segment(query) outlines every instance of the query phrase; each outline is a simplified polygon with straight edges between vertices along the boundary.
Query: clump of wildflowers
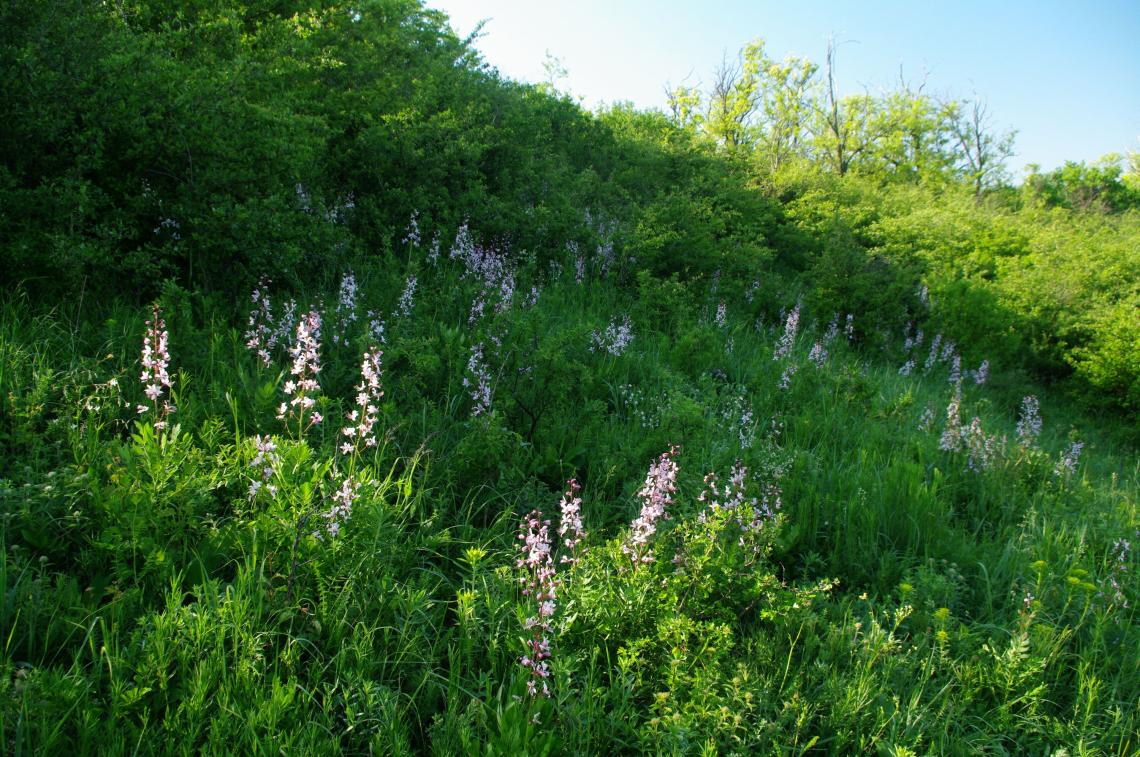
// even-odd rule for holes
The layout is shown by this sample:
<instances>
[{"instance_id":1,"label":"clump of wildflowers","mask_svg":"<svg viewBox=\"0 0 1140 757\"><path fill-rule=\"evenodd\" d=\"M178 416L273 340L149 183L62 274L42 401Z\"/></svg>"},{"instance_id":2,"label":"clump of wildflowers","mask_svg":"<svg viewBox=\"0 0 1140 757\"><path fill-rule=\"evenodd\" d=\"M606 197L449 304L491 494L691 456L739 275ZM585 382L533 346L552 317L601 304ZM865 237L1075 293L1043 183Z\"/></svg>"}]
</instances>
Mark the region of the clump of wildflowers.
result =
<instances>
[{"instance_id":1,"label":"clump of wildflowers","mask_svg":"<svg viewBox=\"0 0 1140 757\"><path fill-rule=\"evenodd\" d=\"M1075 473L1084 444L1083 442L1076 441L1071 443L1067 449L1062 452L1054 470L1054 475L1060 478L1067 478Z\"/></svg>"},{"instance_id":2,"label":"clump of wildflowers","mask_svg":"<svg viewBox=\"0 0 1140 757\"><path fill-rule=\"evenodd\" d=\"M144 386L144 392L151 406L137 405L137 411L140 415L152 410L157 418L153 425L155 429L162 430L167 426L166 418L177 410L169 399L163 399L163 394L171 389L171 380L168 372L170 357L168 346L168 332L157 303L152 309L152 317L146 323L141 359L142 369L139 380Z\"/></svg>"},{"instance_id":3,"label":"clump of wildflowers","mask_svg":"<svg viewBox=\"0 0 1140 757\"><path fill-rule=\"evenodd\" d=\"M582 489L575 479L570 479L567 483L568 489L563 495L560 504L560 516L559 534L562 546L570 554L563 554L559 560L563 563L573 564L576 560L577 551L586 534L583 528L581 513L581 499L578 495Z\"/></svg>"},{"instance_id":4,"label":"clump of wildflowers","mask_svg":"<svg viewBox=\"0 0 1140 757\"><path fill-rule=\"evenodd\" d=\"M272 482L275 471L280 462L280 457L275 443L271 437L258 435L254 437L256 454L249 464L249 468L254 472L249 489L249 496L251 501L263 487L272 495L276 494L277 488Z\"/></svg>"},{"instance_id":5,"label":"clump of wildflowers","mask_svg":"<svg viewBox=\"0 0 1140 757\"><path fill-rule=\"evenodd\" d=\"M490 371L483 358L483 343L477 343L472 346L467 365L467 372L462 381L463 386L469 390L473 403L472 414L476 416L490 413L492 402L492 393Z\"/></svg>"},{"instance_id":6,"label":"clump of wildflowers","mask_svg":"<svg viewBox=\"0 0 1140 757\"><path fill-rule=\"evenodd\" d=\"M305 414L315 406L314 394L321 390L316 378L321 368L318 354L321 323L319 312L313 310L303 316L297 325L295 342L289 350L292 359L291 372L292 378L285 382L284 390L289 399L279 405L277 415L278 419L288 422L287 418L296 417L299 431L303 432L313 425L318 424L322 421L321 413L311 412L307 425L305 421Z\"/></svg>"},{"instance_id":7,"label":"clump of wildflowers","mask_svg":"<svg viewBox=\"0 0 1140 757\"><path fill-rule=\"evenodd\" d=\"M531 635L527 642L527 653L520 658L520 663L529 673L527 688L530 696L549 696L550 690L548 682L551 672L548 661L551 655L549 635L553 628L553 618L556 607L557 582L555 566L552 555L549 531L550 521L544 519L541 511L535 509L526 515L521 522L518 534L520 553L516 566L524 572L520 580L523 595L530 598L534 611L524 620L524 627Z\"/></svg>"},{"instance_id":8,"label":"clump of wildflowers","mask_svg":"<svg viewBox=\"0 0 1140 757\"><path fill-rule=\"evenodd\" d=\"M1019 444L1024 448L1030 448L1036 446L1036 441L1042 430L1042 420L1039 414L1039 402L1033 394L1023 398L1021 406L1020 415L1017 425L1017 432Z\"/></svg>"},{"instance_id":9,"label":"clump of wildflowers","mask_svg":"<svg viewBox=\"0 0 1140 757\"><path fill-rule=\"evenodd\" d=\"M901 366L898 373L903 376L910 376L913 372L916 366L915 358L909 358L903 366Z\"/></svg>"},{"instance_id":10,"label":"clump of wildflowers","mask_svg":"<svg viewBox=\"0 0 1140 757\"><path fill-rule=\"evenodd\" d=\"M378 405L384 394L381 388L380 379L382 372L381 360L382 352L374 347L364 354L361 365L361 381L356 387L356 405L347 415L347 419L351 425L345 426L341 432L346 439L341 445L340 450L344 455L357 454L361 449L361 444L365 449L375 447L377 443L374 427L377 421Z\"/></svg>"},{"instance_id":11,"label":"clump of wildflowers","mask_svg":"<svg viewBox=\"0 0 1140 757\"><path fill-rule=\"evenodd\" d=\"M594 330L592 336L591 353L603 350L614 356L621 356L633 340L632 323L630 317L626 314L620 322L615 318L608 324L604 334Z\"/></svg>"},{"instance_id":12,"label":"clump of wildflowers","mask_svg":"<svg viewBox=\"0 0 1140 757\"><path fill-rule=\"evenodd\" d=\"M678 448L671 446L669 450L661 455L655 463L650 466L644 485L637 494L643 505L638 516L631 525L631 532L621 549L636 564L653 562L655 558L650 550L649 543L656 531L659 521L670 518L666 508L672 501L672 496L676 489L677 465L674 459Z\"/></svg>"}]
</instances>

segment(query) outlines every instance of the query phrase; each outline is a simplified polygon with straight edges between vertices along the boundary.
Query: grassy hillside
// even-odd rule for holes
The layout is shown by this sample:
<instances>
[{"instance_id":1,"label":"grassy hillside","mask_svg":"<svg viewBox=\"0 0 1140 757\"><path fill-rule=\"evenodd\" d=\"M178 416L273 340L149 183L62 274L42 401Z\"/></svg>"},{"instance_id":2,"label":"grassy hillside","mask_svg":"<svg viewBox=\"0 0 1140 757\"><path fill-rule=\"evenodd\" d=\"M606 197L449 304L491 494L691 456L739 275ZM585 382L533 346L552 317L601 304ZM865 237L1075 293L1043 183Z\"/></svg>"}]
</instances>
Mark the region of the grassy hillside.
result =
<instances>
[{"instance_id":1,"label":"grassy hillside","mask_svg":"<svg viewBox=\"0 0 1140 757\"><path fill-rule=\"evenodd\" d=\"M1138 749L1137 500L1135 319L1137 212L1122 193L1110 208L1069 202L1057 175L1020 190L981 187L970 175L904 183L866 168L839 177L805 155L775 169L683 122L621 106L592 115L550 92L501 80L436 15L410 0L385 0L344 7L314 3L5 3L0 11L0 51L12 93L0 106L0 264L16 275L0 300L0 740L6 752L408 754L1133 753Z\"/></svg>"}]
</instances>

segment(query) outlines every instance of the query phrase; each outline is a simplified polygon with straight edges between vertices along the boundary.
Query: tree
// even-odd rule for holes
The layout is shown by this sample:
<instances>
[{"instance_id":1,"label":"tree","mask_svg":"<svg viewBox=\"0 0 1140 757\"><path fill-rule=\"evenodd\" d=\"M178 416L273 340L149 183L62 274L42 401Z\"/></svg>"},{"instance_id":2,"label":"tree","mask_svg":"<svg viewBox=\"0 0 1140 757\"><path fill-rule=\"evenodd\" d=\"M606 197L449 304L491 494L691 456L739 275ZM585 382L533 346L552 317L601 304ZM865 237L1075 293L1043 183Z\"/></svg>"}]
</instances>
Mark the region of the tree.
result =
<instances>
[{"instance_id":1,"label":"tree","mask_svg":"<svg viewBox=\"0 0 1140 757\"><path fill-rule=\"evenodd\" d=\"M948 103L947 107L953 136L956 143L962 171L968 180L973 184L975 196L980 198L983 189L999 177L1004 169L1004 161L1013 154L1014 131L998 134L993 131L992 118L984 101L975 94L973 100L960 103Z\"/></svg>"},{"instance_id":2,"label":"tree","mask_svg":"<svg viewBox=\"0 0 1140 757\"><path fill-rule=\"evenodd\" d=\"M750 144L749 127L751 118L758 108L758 97L760 74L767 66L768 62L763 49L763 40L758 39L750 42L742 49L734 61L729 61L726 55L715 72L706 122L707 133L719 144L732 151Z\"/></svg>"},{"instance_id":3,"label":"tree","mask_svg":"<svg viewBox=\"0 0 1140 757\"><path fill-rule=\"evenodd\" d=\"M701 95L699 87L689 86L682 83L674 87L667 84L665 91L672 119L679 127L693 131L700 129L704 122L704 118L701 112Z\"/></svg>"},{"instance_id":4,"label":"tree","mask_svg":"<svg viewBox=\"0 0 1140 757\"><path fill-rule=\"evenodd\" d=\"M859 159L871 150L876 140L876 102L868 95L839 97L835 83L835 67L836 47L833 40L829 40L826 59L826 72L823 99L816 101L814 143L818 155L830 169L840 176L845 175Z\"/></svg>"},{"instance_id":5,"label":"tree","mask_svg":"<svg viewBox=\"0 0 1140 757\"><path fill-rule=\"evenodd\" d=\"M953 132L951 116L957 104L946 105L925 93L926 77L916 87L907 81L900 68L898 88L884 95L879 106L878 142L875 155L883 170L896 179L913 182L931 181L947 177L954 169L956 144Z\"/></svg>"},{"instance_id":6,"label":"tree","mask_svg":"<svg viewBox=\"0 0 1140 757\"><path fill-rule=\"evenodd\" d=\"M811 91L818 66L806 58L788 56L780 63L768 61L761 83L761 102L765 126L761 139L771 170L777 170L790 158L800 151L811 116Z\"/></svg>"}]
</instances>

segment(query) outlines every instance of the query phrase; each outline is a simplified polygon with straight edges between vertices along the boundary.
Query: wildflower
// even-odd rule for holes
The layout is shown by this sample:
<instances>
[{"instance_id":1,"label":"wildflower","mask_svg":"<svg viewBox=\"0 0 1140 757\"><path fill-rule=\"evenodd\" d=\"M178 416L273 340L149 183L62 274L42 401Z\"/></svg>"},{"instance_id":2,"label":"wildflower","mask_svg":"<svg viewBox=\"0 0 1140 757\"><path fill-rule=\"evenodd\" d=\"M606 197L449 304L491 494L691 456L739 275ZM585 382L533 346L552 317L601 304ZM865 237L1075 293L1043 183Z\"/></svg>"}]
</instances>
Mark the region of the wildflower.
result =
<instances>
[{"instance_id":1,"label":"wildflower","mask_svg":"<svg viewBox=\"0 0 1140 757\"><path fill-rule=\"evenodd\" d=\"M967 465L969 469L978 472L989 469L1001 451L1002 442L997 436L986 434L982 428L980 418L974 417L968 427L960 434L967 453Z\"/></svg>"},{"instance_id":2,"label":"wildflower","mask_svg":"<svg viewBox=\"0 0 1140 757\"><path fill-rule=\"evenodd\" d=\"M921 415L918 427L918 430L925 432L930 430L933 425L935 414L933 408L928 406L924 410L923 414Z\"/></svg>"},{"instance_id":3,"label":"wildflower","mask_svg":"<svg viewBox=\"0 0 1140 757\"><path fill-rule=\"evenodd\" d=\"M375 447L377 443L374 429L377 419L378 405L384 394L380 387L381 365L382 351L374 348L365 352L361 364L361 381L356 387L355 407L346 416L351 425L342 428L341 433L347 440L341 444L340 451L345 455L358 453L362 443L365 448Z\"/></svg>"},{"instance_id":4,"label":"wildflower","mask_svg":"<svg viewBox=\"0 0 1140 757\"><path fill-rule=\"evenodd\" d=\"M472 414L476 416L491 412L492 394L490 373L483 357L483 346L481 342L472 346L467 366L467 372L462 381L463 386L469 389L473 403Z\"/></svg>"},{"instance_id":5,"label":"wildflower","mask_svg":"<svg viewBox=\"0 0 1140 757\"><path fill-rule=\"evenodd\" d=\"M540 291L537 286L532 286L530 291L524 301L523 306L527 308L533 307L537 304L540 295Z\"/></svg>"},{"instance_id":6,"label":"wildflower","mask_svg":"<svg viewBox=\"0 0 1140 757\"><path fill-rule=\"evenodd\" d=\"M778 383L778 388L782 390L786 390L790 388L791 379L799 369L795 363L789 363L785 368Z\"/></svg>"},{"instance_id":7,"label":"wildflower","mask_svg":"<svg viewBox=\"0 0 1140 757\"><path fill-rule=\"evenodd\" d=\"M513 272L505 269L498 281L498 290L499 300L496 306L495 313L501 313L508 310L513 300L515 288L515 281Z\"/></svg>"},{"instance_id":8,"label":"wildflower","mask_svg":"<svg viewBox=\"0 0 1140 757\"><path fill-rule=\"evenodd\" d=\"M403 317L408 317L411 313L414 303L414 296L417 283L417 278L415 274L411 274L408 278L404 289L398 302L394 316Z\"/></svg>"},{"instance_id":9,"label":"wildflower","mask_svg":"<svg viewBox=\"0 0 1140 757\"><path fill-rule=\"evenodd\" d=\"M279 406L277 416L281 420L286 420L286 416L296 415L298 422L298 429L302 432L310 426L321 423L322 417L317 411L311 413L308 425L305 424L305 413L314 407L315 401L312 395L321 390L316 378L321 368L318 355L321 321L319 313L313 310L303 316L297 326L295 342L290 349L292 359L291 372L292 378L285 383L284 392L291 397Z\"/></svg>"},{"instance_id":10,"label":"wildflower","mask_svg":"<svg viewBox=\"0 0 1140 757\"><path fill-rule=\"evenodd\" d=\"M368 319L368 336L373 342L386 345L385 326L384 322L375 311L369 310L366 316Z\"/></svg>"},{"instance_id":11,"label":"wildflower","mask_svg":"<svg viewBox=\"0 0 1140 757\"><path fill-rule=\"evenodd\" d=\"M597 245L595 254L600 274L603 278L607 276L615 261L614 249L613 242L609 239L605 239Z\"/></svg>"},{"instance_id":12,"label":"wildflower","mask_svg":"<svg viewBox=\"0 0 1140 757\"><path fill-rule=\"evenodd\" d=\"M1020 415L1017 425L1017 431L1019 443L1023 448L1030 448L1034 446L1042 430L1042 420L1039 414L1039 404L1037 399L1033 394L1023 398L1021 406Z\"/></svg>"},{"instance_id":13,"label":"wildflower","mask_svg":"<svg viewBox=\"0 0 1140 757\"><path fill-rule=\"evenodd\" d=\"M961 398L959 393L955 393L947 408L947 421L940 442L940 450L954 452L959 451L964 443L960 417L960 406Z\"/></svg>"},{"instance_id":14,"label":"wildflower","mask_svg":"<svg viewBox=\"0 0 1140 757\"><path fill-rule=\"evenodd\" d=\"M256 435L255 440L256 455L249 464L249 468L254 471L256 477L251 479L249 494L251 500L255 497L258 491L263 487L272 495L276 494L277 488L271 482L280 460L276 445L272 438L267 436Z\"/></svg>"},{"instance_id":15,"label":"wildflower","mask_svg":"<svg viewBox=\"0 0 1140 757\"><path fill-rule=\"evenodd\" d=\"M438 263L440 252L440 241L439 234L437 231L433 236L433 237L426 256L426 261L434 267L438 265Z\"/></svg>"},{"instance_id":16,"label":"wildflower","mask_svg":"<svg viewBox=\"0 0 1140 757\"><path fill-rule=\"evenodd\" d=\"M406 233L403 239L403 243L411 245L414 248L419 248L421 239L418 221L418 211L413 210L409 222Z\"/></svg>"},{"instance_id":17,"label":"wildflower","mask_svg":"<svg viewBox=\"0 0 1140 757\"><path fill-rule=\"evenodd\" d=\"M971 376L976 386L984 385L987 382L989 373L989 360L983 360L977 370L971 372Z\"/></svg>"},{"instance_id":18,"label":"wildflower","mask_svg":"<svg viewBox=\"0 0 1140 757\"><path fill-rule=\"evenodd\" d=\"M342 340L346 343L348 338L346 332L349 326L357 320L356 308L357 300L357 286L354 274L350 271L342 277L338 297L336 312L336 328L332 336L334 344L340 344Z\"/></svg>"},{"instance_id":19,"label":"wildflower","mask_svg":"<svg viewBox=\"0 0 1140 757\"><path fill-rule=\"evenodd\" d=\"M948 379L951 384L957 384L962 381L961 360L959 355L955 353L952 355L951 362L951 367Z\"/></svg>"},{"instance_id":20,"label":"wildflower","mask_svg":"<svg viewBox=\"0 0 1140 757\"><path fill-rule=\"evenodd\" d=\"M738 427L738 434L741 447L746 449L752 445L755 439L756 429L753 412L750 408L744 410L739 420Z\"/></svg>"},{"instance_id":21,"label":"wildflower","mask_svg":"<svg viewBox=\"0 0 1140 757\"><path fill-rule=\"evenodd\" d=\"M1112 546L1110 567L1109 584L1113 590L1112 603L1124 608L1129 606L1120 581L1127 572L1131 546L1130 542L1122 538L1116 541Z\"/></svg>"},{"instance_id":22,"label":"wildflower","mask_svg":"<svg viewBox=\"0 0 1140 757\"><path fill-rule=\"evenodd\" d=\"M518 537L520 553L516 566L523 571L520 581L523 595L530 598L532 613L524 620L524 629L530 631L531 635L527 642L527 653L520 658L520 664L528 670L529 677L527 685L530 696L549 696L550 692L548 682L551 672L548 661L551 655L549 636L553 628L553 618L556 608L557 581L554 561L552 557L549 530L550 521L543 519L542 512L536 509L526 515L520 524Z\"/></svg>"},{"instance_id":23,"label":"wildflower","mask_svg":"<svg viewBox=\"0 0 1140 757\"><path fill-rule=\"evenodd\" d=\"M788 356L795 342L796 335L798 330L800 314L800 306L798 301L792 311L788 314L785 322L784 333L779 341L773 357L775 361L781 360Z\"/></svg>"},{"instance_id":24,"label":"wildflower","mask_svg":"<svg viewBox=\"0 0 1140 757\"><path fill-rule=\"evenodd\" d=\"M584 255L579 252L579 248L577 243L573 241L566 242L566 249L570 256L574 259L575 269L575 282L580 285L584 282L586 271L586 263Z\"/></svg>"},{"instance_id":25,"label":"wildflower","mask_svg":"<svg viewBox=\"0 0 1140 757\"><path fill-rule=\"evenodd\" d=\"M809 353L809 359L818 368L822 368L828 357L827 349L818 341L816 341Z\"/></svg>"},{"instance_id":26,"label":"wildflower","mask_svg":"<svg viewBox=\"0 0 1140 757\"><path fill-rule=\"evenodd\" d=\"M143 414L149 409L154 411L158 419L154 423L154 428L160 430L165 428L167 416L177 410L170 400L163 400L163 394L171 389L171 380L168 372L170 357L168 347L168 333L158 305L152 307L152 317L146 323L141 359L142 369L139 380L144 386L144 393L151 404L149 408L144 405L137 405L138 414Z\"/></svg>"},{"instance_id":27,"label":"wildflower","mask_svg":"<svg viewBox=\"0 0 1140 757\"><path fill-rule=\"evenodd\" d=\"M643 504L639 515L631 525L631 532L622 550L635 564L653 562L655 557L648 550L650 538L656 533L658 521L669 518L666 508L672 501L672 494L677 490L675 485L678 468L673 458L678 448L671 446L669 450L661 455L655 463L650 466L644 485L637 495Z\"/></svg>"},{"instance_id":28,"label":"wildflower","mask_svg":"<svg viewBox=\"0 0 1140 757\"><path fill-rule=\"evenodd\" d=\"M593 343L590 348L591 352L603 350L614 356L620 356L626 350L633 339L631 318L626 314L620 323L616 318L609 323L604 334L600 333L596 330L592 334Z\"/></svg>"},{"instance_id":29,"label":"wildflower","mask_svg":"<svg viewBox=\"0 0 1140 757\"><path fill-rule=\"evenodd\" d=\"M715 317L715 322L717 326L723 328L727 322L727 311L726 304L722 299L718 305Z\"/></svg>"},{"instance_id":30,"label":"wildflower","mask_svg":"<svg viewBox=\"0 0 1140 757\"><path fill-rule=\"evenodd\" d=\"M899 375L906 376L910 376L915 368L916 364L914 358L909 358L899 370Z\"/></svg>"},{"instance_id":31,"label":"wildflower","mask_svg":"<svg viewBox=\"0 0 1140 757\"><path fill-rule=\"evenodd\" d=\"M824 335L824 343L829 344L835 340L838 336L839 330L838 320L839 316L835 313L827 328Z\"/></svg>"},{"instance_id":32,"label":"wildflower","mask_svg":"<svg viewBox=\"0 0 1140 757\"><path fill-rule=\"evenodd\" d=\"M1060 454L1060 458L1054 470L1054 475L1060 478L1066 478L1075 473L1084 444L1084 442L1072 442L1068 448Z\"/></svg>"},{"instance_id":33,"label":"wildflower","mask_svg":"<svg viewBox=\"0 0 1140 757\"><path fill-rule=\"evenodd\" d=\"M760 286L759 280L753 280L746 290L744 295L747 303L752 304L756 294L759 290Z\"/></svg>"},{"instance_id":34,"label":"wildflower","mask_svg":"<svg viewBox=\"0 0 1140 757\"><path fill-rule=\"evenodd\" d=\"M465 261L471 257L474 251L474 243L468 229L468 222L465 220L458 229L452 246L449 252L449 258L455 260Z\"/></svg>"},{"instance_id":35,"label":"wildflower","mask_svg":"<svg viewBox=\"0 0 1140 757\"><path fill-rule=\"evenodd\" d=\"M559 529L559 534L563 548L570 552L561 556L560 562L573 564L576 560L576 552L585 536L581 515L581 499L578 495L581 489L579 485L575 479L570 479L567 484L569 488L563 495L560 505L561 515Z\"/></svg>"},{"instance_id":36,"label":"wildflower","mask_svg":"<svg viewBox=\"0 0 1140 757\"><path fill-rule=\"evenodd\" d=\"M248 328L244 335L246 346L256 354L261 363L265 366L269 366L271 362L269 348L274 326L269 295L266 290L270 282L264 276L253 290L251 296L251 300L254 306L249 315Z\"/></svg>"},{"instance_id":37,"label":"wildflower","mask_svg":"<svg viewBox=\"0 0 1140 757\"><path fill-rule=\"evenodd\" d=\"M350 477L346 477L332 497L332 506L324 515L324 528L331 537L336 538L339 534L342 524L346 522L351 515L354 504L358 497L360 485ZM320 534L316 534L320 539Z\"/></svg>"},{"instance_id":38,"label":"wildflower","mask_svg":"<svg viewBox=\"0 0 1140 757\"><path fill-rule=\"evenodd\" d=\"M854 315L850 313L846 315L844 331L845 335L849 341L853 341L855 334L853 322Z\"/></svg>"},{"instance_id":39,"label":"wildflower","mask_svg":"<svg viewBox=\"0 0 1140 757\"><path fill-rule=\"evenodd\" d=\"M942 342L942 336L939 332L934 338L932 342L929 354L924 365L924 371L928 371L934 366L938 359L940 349Z\"/></svg>"},{"instance_id":40,"label":"wildflower","mask_svg":"<svg viewBox=\"0 0 1140 757\"><path fill-rule=\"evenodd\" d=\"M290 299L283 307L281 318L277 322L277 326L269 335L266 347L270 350L276 349L279 345L287 347L292 346L296 325L296 300Z\"/></svg>"}]
</instances>

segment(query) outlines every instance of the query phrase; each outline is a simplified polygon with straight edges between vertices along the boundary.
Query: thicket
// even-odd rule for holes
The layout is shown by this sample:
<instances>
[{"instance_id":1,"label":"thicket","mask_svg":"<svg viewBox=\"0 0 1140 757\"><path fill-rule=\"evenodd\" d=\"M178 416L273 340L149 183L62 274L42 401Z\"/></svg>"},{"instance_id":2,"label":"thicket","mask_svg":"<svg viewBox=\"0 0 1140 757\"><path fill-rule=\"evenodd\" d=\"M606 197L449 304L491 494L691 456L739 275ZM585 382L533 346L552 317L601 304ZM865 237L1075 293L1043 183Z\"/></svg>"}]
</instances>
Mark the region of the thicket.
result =
<instances>
[{"instance_id":1,"label":"thicket","mask_svg":"<svg viewBox=\"0 0 1140 757\"><path fill-rule=\"evenodd\" d=\"M683 89L670 115L617 106L590 115L554 91L503 80L421 3L60 2L0 5L0 264L7 273L0 338L1 739L8 751L578 753L1134 751L1140 681L1134 650L1136 491L1138 217L1132 176L1109 164L1037 172L1018 190L999 181L1003 145L973 103L937 103L905 87L887 97L838 98L807 61L774 65L755 44L718 77L720 100ZM953 147L952 134L971 136L987 155Z\"/></svg>"}]
</instances>

